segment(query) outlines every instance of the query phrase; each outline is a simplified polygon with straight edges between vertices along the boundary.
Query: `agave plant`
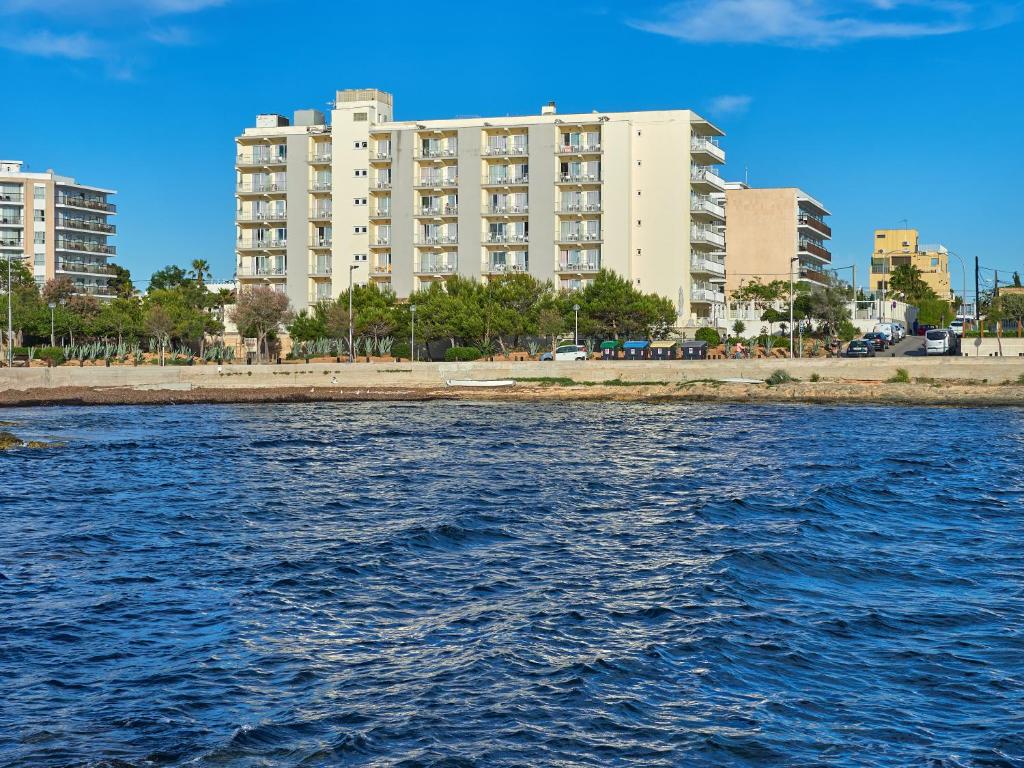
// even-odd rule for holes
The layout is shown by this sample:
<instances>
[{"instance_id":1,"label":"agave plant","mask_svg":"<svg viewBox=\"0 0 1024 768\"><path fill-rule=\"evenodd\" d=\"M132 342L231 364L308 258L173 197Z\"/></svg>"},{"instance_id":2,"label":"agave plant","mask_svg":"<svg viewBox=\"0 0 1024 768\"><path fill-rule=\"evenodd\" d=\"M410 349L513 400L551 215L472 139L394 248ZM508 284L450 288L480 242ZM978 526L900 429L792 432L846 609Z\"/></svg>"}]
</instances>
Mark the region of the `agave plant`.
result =
<instances>
[{"instance_id":1,"label":"agave plant","mask_svg":"<svg viewBox=\"0 0 1024 768\"><path fill-rule=\"evenodd\" d=\"M491 356L495 354L497 350L497 346L493 340L488 340L480 343L478 346L478 350L483 357Z\"/></svg>"},{"instance_id":2,"label":"agave plant","mask_svg":"<svg viewBox=\"0 0 1024 768\"><path fill-rule=\"evenodd\" d=\"M36 356L37 348L33 346L31 346L26 349L27 355L27 360L30 365L35 356Z\"/></svg>"},{"instance_id":3,"label":"agave plant","mask_svg":"<svg viewBox=\"0 0 1024 768\"><path fill-rule=\"evenodd\" d=\"M145 361L145 353L140 345L136 344L131 353L133 358L134 365L137 366Z\"/></svg>"},{"instance_id":4,"label":"agave plant","mask_svg":"<svg viewBox=\"0 0 1024 768\"><path fill-rule=\"evenodd\" d=\"M235 351L233 347L223 347L222 350L222 357L223 361L227 363L231 363L234 357Z\"/></svg>"},{"instance_id":5,"label":"agave plant","mask_svg":"<svg viewBox=\"0 0 1024 768\"><path fill-rule=\"evenodd\" d=\"M380 356L385 357L389 357L393 348L395 340L390 336L385 336L380 339L378 343L378 351Z\"/></svg>"},{"instance_id":6,"label":"agave plant","mask_svg":"<svg viewBox=\"0 0 1024 768\"><path fill-rule=\"evenodd\" d=\"M539 351L540 347L537 341L533 340L529 340L527 347L528 351L531 357L536 357Z\"/></svg>"}]
</instances>

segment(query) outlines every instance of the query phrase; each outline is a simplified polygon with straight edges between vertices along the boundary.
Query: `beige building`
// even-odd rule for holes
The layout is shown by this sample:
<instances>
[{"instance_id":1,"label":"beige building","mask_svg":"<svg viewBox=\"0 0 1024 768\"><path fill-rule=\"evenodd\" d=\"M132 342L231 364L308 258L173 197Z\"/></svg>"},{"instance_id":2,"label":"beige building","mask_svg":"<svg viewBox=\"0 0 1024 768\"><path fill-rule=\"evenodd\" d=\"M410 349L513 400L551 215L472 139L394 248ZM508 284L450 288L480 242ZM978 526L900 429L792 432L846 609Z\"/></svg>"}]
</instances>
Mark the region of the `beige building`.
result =
<instances>
[{"instance_id":1,"label":"beige building","mask_svg":"<svg viewBox=\"0 0 1024 768\"><path fill-rule=\"evenodd\" d=\"M726 188L716 169L726 158L717 141L722 131L688 110L615 113L558 114L553 102L532 116L412 121L394 121L392 95L371 89L338 91L330 117L313 110L296 112L293 122L279 115L262 115L237 138L237 278L240 285L263 283L286 292L296 310L342 293L352 279L389 286L399 297L456 274L481 280L522 271L568 291L586 285L604 267L628 278L640 290L659 293L675 302L681 324L696 324L724 302L723 208L712 197Z\"/></svg>"},{"instance_id":2,"label":"beige building","mask_svg":"<svg viewBox=\"0 0 1024 768\"><path fill-rule=\"evenodd\" d=\"M77 293L93 295L101 299L113 297L114 293L108 286L114 270L107 260L115 254L115 247L108 242L116 229L109 219L117 210L110 200L113 190L79 184L72 178L59 175L49 170L42 173L27 172L22 161L0 161L0 257L21 257L32 271L39 286L56 277L67 277L74 285Z\"/></svg>"},{"instance_id":3,"label":"beige building","mask_svg":"<svg viewBox=\"0 0 1024 768\"><path fill-rule=\"evenodd\" d=\"M826 247L832 231L824 219L831 214L822 204L798 188L749 188L745 183L729 182L726 194L726 259L728 266L726 289L730 294L744 283L756 280L766 283L776 280L788 280L792 271L794 280L812 285L824 285L828 279L827 271L831 266L831 253Z\"/></svg>"},{"instance_id":4,"label":"beige building","mask_svg":"<svg viewBox=\"0 0 1024 768\"><path fill-rule=\"evenodd\" d=\"M903 265L912 265L920 270L922 278L935 292L941 298L948 298L952 295L948 263L948 250L942 245L919 245L917 229L881 229L874 232L874 248L871 259L870 286L873 291L887 291L889 287L889 276L896 267Z\"/></svg>"}]
</instances>

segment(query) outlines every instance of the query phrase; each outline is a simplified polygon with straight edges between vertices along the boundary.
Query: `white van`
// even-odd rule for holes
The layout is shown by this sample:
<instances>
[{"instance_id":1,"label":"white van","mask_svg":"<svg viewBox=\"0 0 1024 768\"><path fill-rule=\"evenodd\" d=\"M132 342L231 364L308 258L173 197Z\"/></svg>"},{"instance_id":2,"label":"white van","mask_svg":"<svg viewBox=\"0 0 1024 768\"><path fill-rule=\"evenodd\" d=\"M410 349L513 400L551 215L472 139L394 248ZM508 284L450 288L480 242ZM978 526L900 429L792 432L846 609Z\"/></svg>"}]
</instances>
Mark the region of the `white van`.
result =
<instances>
[{"instance_id":1,"label":"white van","mask_svg":"<svg viewBox=\"0 0 1024 768\"><path fill-rule=\"evenodd\" d=\"M934 329L926 332L925 337L925 349L926 355L946 355L949 351L949 342L951 333L946 329Z\"/></svg>"},{"instance_id":2,"label":"white van","mask_svg":"<svg viewBox=\"0 0 1024 768\"><path fill-rule=\"evenodd\" d=\"M882 334L887 339L890 344L895 344L899 339L898 332L893 324L889 323L880 323L875 325L872 332Z\"/></svg>"}]
</instances>

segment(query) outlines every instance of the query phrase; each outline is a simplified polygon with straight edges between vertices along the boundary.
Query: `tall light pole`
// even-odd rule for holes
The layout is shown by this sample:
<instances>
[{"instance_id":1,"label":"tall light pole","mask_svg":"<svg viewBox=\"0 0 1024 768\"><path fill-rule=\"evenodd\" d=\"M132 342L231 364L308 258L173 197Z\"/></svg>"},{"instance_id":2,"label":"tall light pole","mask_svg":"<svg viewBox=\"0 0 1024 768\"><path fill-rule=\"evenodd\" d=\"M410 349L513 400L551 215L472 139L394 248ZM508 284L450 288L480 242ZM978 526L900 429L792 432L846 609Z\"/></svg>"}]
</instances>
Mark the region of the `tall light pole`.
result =
<instances>
[{"instance_id":1,"label":"tall light pole","mask_svg":"<svg viewBox=\"0 0 1024 768\"><path fill-rule=\"evenodd\" d=\"M958 253L950 250L948 253L954 255L961 262L963 274L963 289L961 313L962 315L963 313L966 320L966 315L964 314L966 305L967 287L967 271L965 259Z\"/></svg>"},{"instance_id":2,"label":"tall light pole","mask_svg":"<svg viewBox=\"0 0 1024 768\"><path fill-rule=\"evenodd\" d=\"M580 304L573 304L574 318L574 345L578 345L578 317L580 308Z\"/></svg>"},{"instance_id":3,"label":"tall light pole","mask_svg":"<svg viewBox=\"0 0 1024 768\"><path fill-rule=\"evenodd\" d=\"M794 334L793 330L794 318L794 264L799 263L799 256L790 258L790 280L789 303L789 356L791 360L794 356Z\"/></svg>"},{"instance_id":4,"label":"tall light pole","mask_svg":"<svg viewBox=\"0 0 1024 768\"><path fill-rule=\"evenodd\" d=\"M51 347L55 347L55 312L56 302L52 301L48 305L50 310L51 316Z\"/></svg>"},{"instance_id":5,"label":"tall light pole","mask_svg":"<svg viewBox=\"0 0 1024 768\"><path fill-rule=\"evenodd\" d=\"M7 254L7 277L8 299L7 304L8 324L7 339L8 367L13 367L13 294L12 271L12 258L11 254Z\"/></svg>"},{"instance_id":6,"label":"tall light pole","mask_svg":"<svg viewBox=\"0 0 1024 768\"><path fill-rule=\"evenodd\" d=\"M410 357L411 362L415 362L416 357L415 354L415 331L416 309L416 305L410 305L411 323Z\"/></svg>"},{"instance_id":7,"label":"tall light pole","mask_svg":"<svg viewBox=\"0 0 1024 768\"><path fill-rule=\"evenodd\" d=\"M349 304L348 313L349 335L349 354L350 362L354 363L355 359L353 343L354 326L353 309L353 272L358 268L358 264L349 265Z\"/></svg>"}]
</instances>

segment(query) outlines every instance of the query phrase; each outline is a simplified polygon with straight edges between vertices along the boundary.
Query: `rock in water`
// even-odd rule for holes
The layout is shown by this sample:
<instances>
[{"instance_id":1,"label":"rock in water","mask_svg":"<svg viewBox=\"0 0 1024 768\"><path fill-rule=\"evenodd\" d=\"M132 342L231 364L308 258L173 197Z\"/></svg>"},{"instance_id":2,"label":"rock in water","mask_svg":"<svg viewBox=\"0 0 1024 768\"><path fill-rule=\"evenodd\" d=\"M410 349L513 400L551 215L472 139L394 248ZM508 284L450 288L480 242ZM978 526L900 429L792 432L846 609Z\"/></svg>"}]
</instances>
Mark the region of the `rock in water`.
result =
<instances>
[{"instance_id":1,"label":"rock in water","mask_svg":"<svg viewBox=\"0 0 1024 768\"><path fill-rule=\"evenodd\" d=\"M11 433L4 431L0 431L0 450L6 450L23 446L24 442Z\"/></svg>"}]
</instances>

